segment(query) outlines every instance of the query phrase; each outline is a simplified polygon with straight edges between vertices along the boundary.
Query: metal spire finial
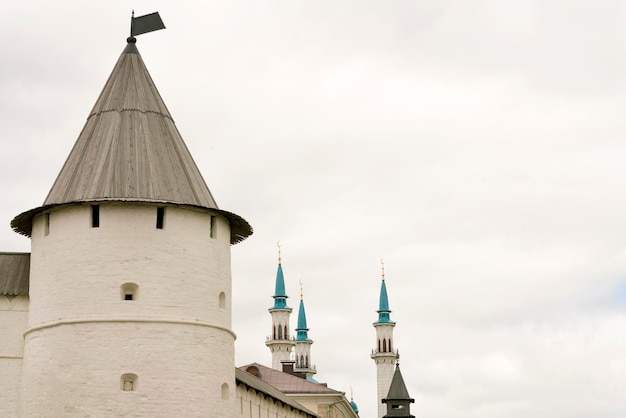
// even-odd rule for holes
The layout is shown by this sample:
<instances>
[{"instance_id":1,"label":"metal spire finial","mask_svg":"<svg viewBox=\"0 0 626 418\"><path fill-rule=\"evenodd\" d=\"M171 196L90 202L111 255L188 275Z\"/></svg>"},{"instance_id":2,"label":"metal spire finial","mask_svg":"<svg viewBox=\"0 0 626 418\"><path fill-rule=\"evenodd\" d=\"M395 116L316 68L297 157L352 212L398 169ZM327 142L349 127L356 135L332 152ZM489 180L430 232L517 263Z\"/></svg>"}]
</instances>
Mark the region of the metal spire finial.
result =
<instances>
[{"instance_id":1,"label":"metal spire finial","mask_svg":"<svg viewBox=\"0 0 626 418\"><path fill-rule=\"evenodd\" d=\"M133 29L133 24L135 19L135 15L134 10L133 8L131 15L130 34L131 35L127 38L127 42L131 43L135 43L136 41L136 39L133 34L134 30Z\"/></svg>"},{"instance_id":2,"label":"metal spire finial","mask_svg":"<svg viewBox=\"0 0 626 418\"><path fill-rule=\"evenodd\" d=\"M301 279L299 280L300 288L300 297L302 301L303 299L303 283Z\"/></svg>"},{"instance_id":3,"label":"metal spire finial","mask_svg":"<svg viewBox=\"0 0 626 418\"><path fill-rule=\"evenodd\" d=\"M382 274L382 278L383 282L385 280L384 263L383 258L380 259L381 264Z\"/></svg>"},{"instance_id":4,"label":"metal spire finial","mask_svg":"<svg viewBox=\"0 0 626 418\"><path fill-rule=\"evenodd\" d=\"M277 241L277 244L276 244L278 248L278 264L281 264L281 250L280 241Z\"/></svg>"}]
</instances>

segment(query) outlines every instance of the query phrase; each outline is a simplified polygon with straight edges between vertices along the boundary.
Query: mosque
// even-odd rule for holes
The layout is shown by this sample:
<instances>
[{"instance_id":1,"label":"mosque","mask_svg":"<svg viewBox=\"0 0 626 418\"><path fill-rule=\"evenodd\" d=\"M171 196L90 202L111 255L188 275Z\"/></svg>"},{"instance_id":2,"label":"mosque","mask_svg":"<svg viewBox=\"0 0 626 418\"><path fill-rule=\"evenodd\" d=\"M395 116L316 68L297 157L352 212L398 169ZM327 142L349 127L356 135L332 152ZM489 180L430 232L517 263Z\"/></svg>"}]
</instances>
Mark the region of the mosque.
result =
<instances>
[{"instance_id":1,"label":"mosque","mask_svg":"<svg viewBox=\"0 0 626 418\"><path fill-rule=\"evenodd\" d=\"M190 154L148 72L136 45L136 38L131 35L43 205L17 215L10 223L14 231L31 239L31 253L0 252L0 417L224 417L271 418L314 417L325 418L358 417L358 408L345 394L316 381L311 357L313 341L309 337L304 302L301 294L295 338L291 335L290 315L280 254L270 315L272 332L265 343L272 355L272 367L256 363L234 367L234 332L231 328L231 247L252 235L252 227L241 216L219 208ZM410 417L410 399L399 368L383 271L377 320L374 324L377 344L371 355L377 367L378 417Z\"/></svg>"}]
</instances>

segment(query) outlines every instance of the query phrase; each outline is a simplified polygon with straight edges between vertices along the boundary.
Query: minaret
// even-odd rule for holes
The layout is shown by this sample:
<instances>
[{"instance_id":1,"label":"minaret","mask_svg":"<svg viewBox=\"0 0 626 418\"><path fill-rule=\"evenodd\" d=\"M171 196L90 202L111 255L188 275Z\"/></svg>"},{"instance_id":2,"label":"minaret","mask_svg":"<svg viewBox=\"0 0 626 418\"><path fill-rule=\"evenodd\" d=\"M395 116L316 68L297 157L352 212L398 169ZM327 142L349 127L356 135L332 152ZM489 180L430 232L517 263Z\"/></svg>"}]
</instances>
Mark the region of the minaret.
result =
<instances>
[{"instance_id":1,"label":"minaret","mask_svg":"<svg viewBox=\"0 0 626 418\"><path fill-rule=\"evenodd\" d=\"M295 371L306 375L307 379L311 379L314 374L316 374L316 368L312 364L310 351L313 340L309 339L308 334L309 329L307 326L305 309L303 299L302 282L300 282L301 287L300 298L300 303L298 317L298 324L296 330L297 333L295 345Z\"/></svg>"},{"instance_id":2,"label":"minaret","mask_svg":"<svg viewBox=\"0 0 626 418\"><path fill-rule=\"evenodd\" d=\"M282 371L282 362L290 361L292 352L295 342L289 337L291 308L287 306L287 298L282 267L280 244L277 242L278 250L278 268L276 278L274 297L274 305L268 309L272 318L272 334L266 340L265 344L269 347L272 354L272 367L273 369Z\"/></svg>"},{"instance_id":3,"label":"minaret","mask_svg":"<svg viewBox=\"0 0 626 418\"><path fill-rule=\"evenodd\" d=\"M394 373L387 396L382 401L386 406L386 414L383 418L403 417L404 418L416 418L410 412L410 404L414 403L414 399L410 397L399 368L399 364L396 364L395 372Z\"/></svg>"},{"instance_id":4,"label":"minaret","mask_svg":"<svg viewBox=\"0 0 626 418\"><path fill-rule=\"evenodd\" d=\"M136 46L136 38L130 37L43 205L17 215L11 223L14 230L31 238L30 285L30 305L24 347L19 416L207 416L232 417L235 402L234 333L231 329L231 246L253 233L249 224L238 215L219 209L152 80ZM193 71L182 67L179 72Z\"/></svg>"},{"instance_id":5,"label":"minaret","mask_svg":"<svg viewBox=\"0 0 626 418\"><path fill-rule=\"evenodd\" d=\"M381 259L382 273L382 277L379 302L378 317L378 321L372 324L376 330L376 348L372 351L371 358L375 361L377 369L377 393L378 417L381 418L385 415L386 408L382 401L387 395L394 373L394 366L399 357L398 352L393 350L393 330L396 324L390 320L390 313L387 292L385 283L384 264Z\"/></svg>"}]
</instances>

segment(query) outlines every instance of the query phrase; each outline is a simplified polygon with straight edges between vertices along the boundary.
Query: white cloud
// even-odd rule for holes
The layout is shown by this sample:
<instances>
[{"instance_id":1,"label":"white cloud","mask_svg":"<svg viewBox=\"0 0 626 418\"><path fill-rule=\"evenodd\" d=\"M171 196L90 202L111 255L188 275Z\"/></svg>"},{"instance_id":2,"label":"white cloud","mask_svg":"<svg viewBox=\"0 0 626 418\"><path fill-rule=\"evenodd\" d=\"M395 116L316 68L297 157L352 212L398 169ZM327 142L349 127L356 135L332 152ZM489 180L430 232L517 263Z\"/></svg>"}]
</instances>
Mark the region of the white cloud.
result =
<instances>
[{"instance_id":1,"label":"white cloud","mask_svg":"<svg viewBox=\"0 0 626 418\"><path fill-rule=\"evenodd\" d=\"M297 282L302 278L318 379L344 392L352 386L363 416L374 414L375 368L368 354L373 346L380 273L379 258L384 257L402 370L414 403L413 415L437 417L622 417L626 408L619 391L624 385L625 318L619 294L626 272L624 174L625 26L626 12L620 2L442 2L229 2L206 4L184 2L138 2L137 14L160 11L168 30L142 36L137 46L218 203L251 221L256 234L233 248L234 314L238 363L271 361L265 342L276 267L276 240L281 240L290 304L297 307ZM126 2L86 3L59 1L9 5L0 17L4 66L0 70L1 154L0 243L4 251L28 251L28 241L11 232L7 225L14 215L41 204L125 42L130 11Z\"/></svg>"}]
</instances>

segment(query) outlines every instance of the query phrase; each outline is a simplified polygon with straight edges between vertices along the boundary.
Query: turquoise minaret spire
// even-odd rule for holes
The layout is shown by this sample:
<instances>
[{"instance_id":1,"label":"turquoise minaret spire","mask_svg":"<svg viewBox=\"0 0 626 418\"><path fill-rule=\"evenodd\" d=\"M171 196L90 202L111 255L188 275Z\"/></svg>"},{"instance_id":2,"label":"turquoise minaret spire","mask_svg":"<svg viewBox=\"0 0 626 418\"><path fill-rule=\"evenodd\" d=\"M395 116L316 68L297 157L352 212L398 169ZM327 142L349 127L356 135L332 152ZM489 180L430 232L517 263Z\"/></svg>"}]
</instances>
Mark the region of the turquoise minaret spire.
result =
<instances>
[{"instance_id":1,"label":"turquoise minaret spire","mask_svg":"<svg viewBox=\"0 0 626 418\"><path fill-rule=\"evenodd\" d=\"M393 330L396 324L390 320L390 313L387 290L386 288L384 266L383 260L381 258L382 272L382 280L380 290L378 316L378 321L372 323L376 330L376 348L372 351L371 358L375 361L377 369L377 394L378 418L382 418L386 412L386 408L382 401L387 397L394 373L394 367L399 357L398 352L393 349Z\"/></svg>"},{"instance_id":2,"label":"turquoise minaret spire","mask_svg":"<svg viewBox=\"0 0 626 418\"><path fill-rule=\"evenodd\" d=\"M388 298L386 286L384 276L384 265L383 268L383 274L381 284L379 302L379 307L378 311L377 311L379 315L377 323L388 323L395 324L390 319L390 315L391 311L389 308Z\"/></svg>"},{"instance_id":3,"label":"turquoise minaret spire","mask_svg":"<svg viewBox=\"0 0 626 418\"><path fill-rule=\"evenodd\" d=\"M313 342L308 336L308 330L305 309L303 299L302 282L300 282L301 287L300 298L300 303L298 317L298 322L296 330L297 334L295 344L295 361L296 359L295 371L306 374L307 380L312 380L312 376L316 373L316 368L311 363L310 349Z\"/></svg>"},{"instance_id":4,"label":"turquoise minaret spire","mask_svg":"<svg viewBox=\"0 0 626 418\"><path fill-rule=\"evenodd\" d=\"M298 317L298 324L296 330L297 334L296 341L301 341L308 340L308 330L307 326L305 309L303 299L301 299L300 302Z\"/></svg>"},{"instance_id":5,"label":"turquoise minaret spire","mask_svg":"<svg viewBox=\"0 0 626 418\"><path fill-rule=\"evenodd\" d=\"M277 271L275 288L275 292L273 296L274 300L274 304L273 309L281 309L285 308L290 309L287 305L287 300L288 296L286 294L285 287L284 278L281 261L279 256L279 262Z\"/></svg>"},{"instance_id":6,"label":"turquoise minaret spire","mask_svg":"<svg viewBox=\"0 0 626 418\"><path fill-rule=\"evenodd\" d=\"M266 340L265 344L269 347L272 354L272 367L273 369L282 371L282 362L291 361L291 353L295 344L294 340L289 335L290 326L289 321L292 310L287 304L287 295L285 289L285 284L282 266L280 246L278 241L278 267L276 276L275 291L273 296L274 300L274 305L268 309L272 317L272 334Z\"/></svg>"}]
</instances>

